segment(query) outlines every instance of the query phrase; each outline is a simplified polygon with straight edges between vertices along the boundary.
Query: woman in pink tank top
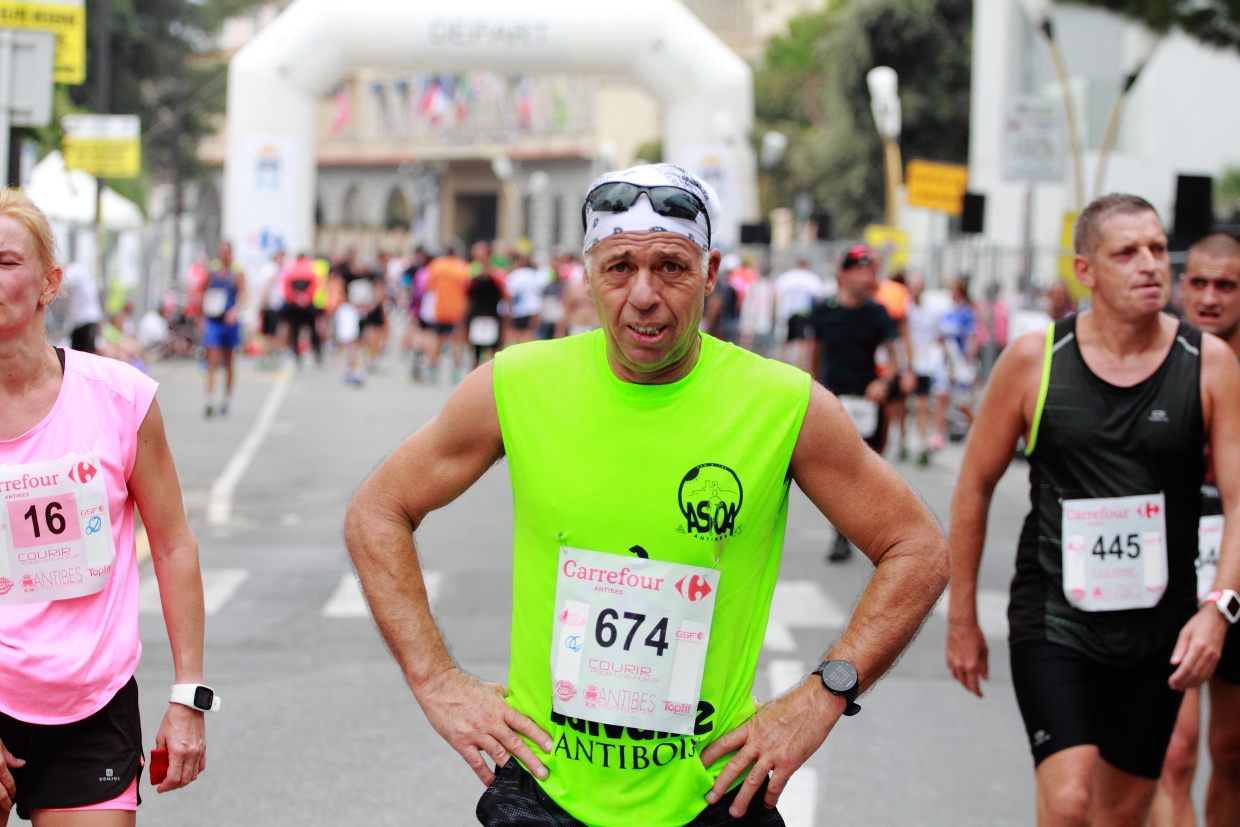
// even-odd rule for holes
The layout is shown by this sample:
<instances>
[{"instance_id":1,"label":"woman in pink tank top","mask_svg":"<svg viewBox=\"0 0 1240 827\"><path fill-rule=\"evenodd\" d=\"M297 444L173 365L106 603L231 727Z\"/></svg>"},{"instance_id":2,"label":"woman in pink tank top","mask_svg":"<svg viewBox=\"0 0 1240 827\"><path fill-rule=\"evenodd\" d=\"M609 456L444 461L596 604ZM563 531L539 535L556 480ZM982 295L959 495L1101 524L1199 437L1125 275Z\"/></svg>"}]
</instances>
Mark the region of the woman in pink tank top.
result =
<instances>
[{"instance_id":1,"label":"woman in pink tank top","mask_svg":"<svg viewBox=\"0 0 1240 827\"><path fill-rule=\"evenodd\" d=\"M178 479L155 398L156 383L129 365L91 354L55 348L46 342L44 317L62 282L49 225L37 206L15 190L0 190L0 827L6 825L12 807L38 827L63 822L57 811L76 810L72 823L86 827L121 827L135 823L138 781L145 764L134 675L141 651L138 623L139 576L135 548L135 505L147 530L175 667L173 695L155 740L155 748L167 751L168 776L157 786L160 793L187 785L205 768L205 730L202 707L212 707L211 690L202 686L204 612L197 544L185 519Z\"/></svg>"}]
</instances>

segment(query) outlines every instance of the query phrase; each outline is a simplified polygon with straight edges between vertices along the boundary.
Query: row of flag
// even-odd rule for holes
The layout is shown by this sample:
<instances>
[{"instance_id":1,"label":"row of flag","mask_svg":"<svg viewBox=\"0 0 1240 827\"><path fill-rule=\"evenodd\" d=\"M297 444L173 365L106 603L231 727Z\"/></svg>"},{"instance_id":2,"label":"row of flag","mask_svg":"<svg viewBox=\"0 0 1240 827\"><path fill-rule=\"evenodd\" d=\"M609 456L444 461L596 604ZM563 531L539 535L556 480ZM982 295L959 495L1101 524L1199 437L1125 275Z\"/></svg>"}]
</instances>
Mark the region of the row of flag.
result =
<instances>
[{"instance_id":1,"label":"row of flag","mask_svg":"<svg viewBox=\"0 0 1240 827\"><path fill-rule=\"evenodd\" d=\"M569 124L569 81L563 76L540 78L525 74L506 75L490 72L421 74L387 81L372 81L368 87L378 104L384 131L389 134L397 134L402 110L434 127L462 126L489 114L505 126L515 126L519 132L532 132L541 115L551 128L562 129ZM353 118L352 86L343 82L335 91L331 133L335 137Z\"/></svg>"}]
</instances>

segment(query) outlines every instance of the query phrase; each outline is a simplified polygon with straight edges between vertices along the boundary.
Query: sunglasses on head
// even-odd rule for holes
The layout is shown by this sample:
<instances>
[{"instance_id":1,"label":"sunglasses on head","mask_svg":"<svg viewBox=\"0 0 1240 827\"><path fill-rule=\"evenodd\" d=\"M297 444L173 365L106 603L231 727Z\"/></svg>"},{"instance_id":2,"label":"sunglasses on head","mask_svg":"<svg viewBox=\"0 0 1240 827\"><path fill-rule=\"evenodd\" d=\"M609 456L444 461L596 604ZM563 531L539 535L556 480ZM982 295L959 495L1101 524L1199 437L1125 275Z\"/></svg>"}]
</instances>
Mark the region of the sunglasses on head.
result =
<instances>
[{"instance_id":1,"label":"sunglasses on head","mask_svg":"<svg viewBox=\"0 0 1240 827\"><path fill-rule=\"evenodd\" d=\"M587 229L587 211L620 213L629 210L641 194L646 193L655 212L666 217L690 220L696 220L699 215L706 216L707 230L711 231L709 216L702 200L689 191L671 186L644 186L622 182L614 182L601 185L588 194L582 209L583 228Z\"/></svg>"}]
</instances>

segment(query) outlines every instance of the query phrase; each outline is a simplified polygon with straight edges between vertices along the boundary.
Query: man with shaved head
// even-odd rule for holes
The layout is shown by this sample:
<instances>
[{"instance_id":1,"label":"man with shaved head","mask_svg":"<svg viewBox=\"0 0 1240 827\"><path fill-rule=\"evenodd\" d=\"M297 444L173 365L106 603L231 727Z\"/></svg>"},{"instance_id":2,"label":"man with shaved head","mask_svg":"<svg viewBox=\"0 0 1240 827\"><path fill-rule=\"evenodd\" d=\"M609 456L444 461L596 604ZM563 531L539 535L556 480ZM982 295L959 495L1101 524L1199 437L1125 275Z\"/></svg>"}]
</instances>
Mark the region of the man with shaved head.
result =
<instances>
[{"instance_id":1,"label":"man with shaved head","mask_svg":"<svg viewBox=\"0 0 1240 827\"><path fill-rule=\"evenodd\" d=\"M1220 660L1209 685L1211 698L1208 742L1212 766L1206 801L1206 823L1211 827L1240 824L1240 626L1231 627ZM1180 280L1186 322L1221 339L1240 355L1240 241L1230 234L1215 231L1191 246ZM1191 793L1198 758L1200 723L1200 689L1187 690L1167 754L1151 816L1150 827L1193 827L1196 823ZM1212 459L1208 450L1206 477L1201 489L1201 514L1197 568L1198 599L1203 601L1213 588L1223 516Z\"/></svg>"},{"instance_id":2,"label":"man with shaved head","mask_svg":"<svg viewBox=\"0 0 1240 827\"><path fill-rule=\"evenodd\" d=\"M590 187L583 210L585 281L603 327L595 332L507 348L464 380L437 417L398 448L359 490L346 517L345 538L376 621L430 722L488 786L476 809L483 825L634 827L783 824L775 805L793 772L821 745L841 715L857 713L856 698L890 667L938 599L947 577L946 545L930 513L896 474L864 445L839 402L801 371L698 333L705 299L714 289L721 256L710 242L720 220L717 197L709 185L677 166L656 163L605 175ZM412 532L429 512L449 504L503 457L511 476L514 515L511 661L507 688L465 674L450 657L429 609ZM780 697L755 709L751 692L779 567L790 485L794 480L830 521L847 533L877 566L846 629L818 669Z\"/></svg>"},{"instance_id":3,"label":"man with shaved head","mask_svg":"<svg viewBox=\"0 0 1240 827\"><path fill-rule=\"evenodd\" d=\"M1038 827L1144 827L1184 692L1211 678L1230 627L1240 616L1240 530L1223 532L1215 588L1198 607L1196 568L1204 444L1213 445L1218 493L1230 511L1240 507L1240 368L1228 344L1163 312L1172 286L1167 240L1155 208L1135 195L1100 197L1083 210L1076 223L1074 272L1092 294L1091 310L1017 339L997 361L974 424L953 498L949 543L953 559L946 658L953 675L977 696L988 673L988 646L977 620L976 593L991 495L1023 436L1030 468L1031 508L1020 537L1008 615L1012 680L1036 766Z\"/></svg>"}]
</instances>

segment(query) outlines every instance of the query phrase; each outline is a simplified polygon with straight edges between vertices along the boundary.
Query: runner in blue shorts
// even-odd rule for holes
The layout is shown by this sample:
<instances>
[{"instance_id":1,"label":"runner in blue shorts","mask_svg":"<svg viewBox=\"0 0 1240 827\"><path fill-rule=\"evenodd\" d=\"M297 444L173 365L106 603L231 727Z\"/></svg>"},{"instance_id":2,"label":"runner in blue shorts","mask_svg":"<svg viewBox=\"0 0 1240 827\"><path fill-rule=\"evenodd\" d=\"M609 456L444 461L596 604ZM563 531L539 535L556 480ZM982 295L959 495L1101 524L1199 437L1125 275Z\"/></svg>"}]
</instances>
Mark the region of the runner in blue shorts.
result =
<instances>
[{"instance_id":1,"label":"runner in blue shorts","mask_svg":"<svg viewBox=\"0 0 1240 827\"><path fill-rule=\"evenodd\" d=\"M228 411L234 380L233 353L240 343L240 336L237 312L245 291L244 273L233 260L231 244L221 239L217 248L218 258L212 263L210 273L205 284L201 304L204 321L203 339L207 360L205 415L210 418L217 412L224 416ZM215 393L215 372L222 364L225 372L224 393L218 398Z\"/></svg>"}]
</instances>

